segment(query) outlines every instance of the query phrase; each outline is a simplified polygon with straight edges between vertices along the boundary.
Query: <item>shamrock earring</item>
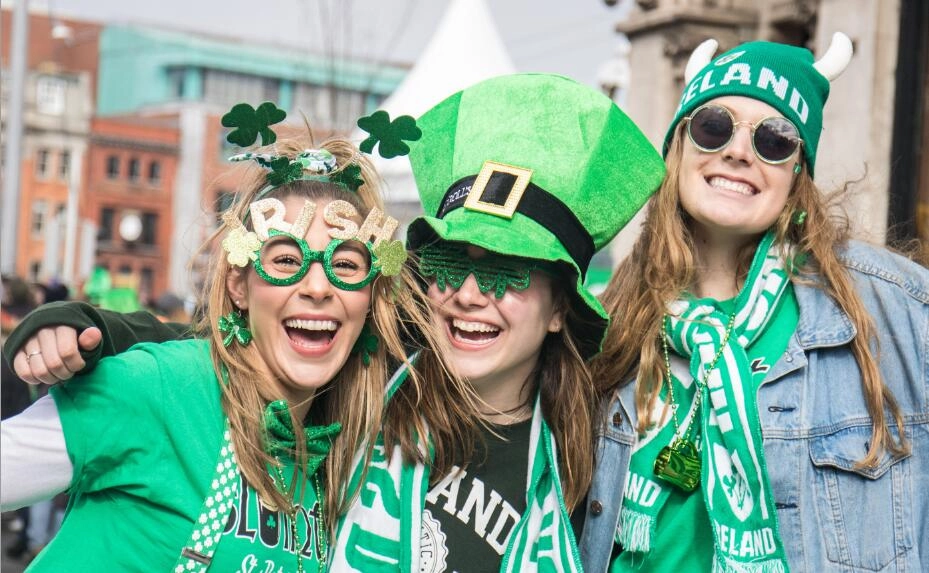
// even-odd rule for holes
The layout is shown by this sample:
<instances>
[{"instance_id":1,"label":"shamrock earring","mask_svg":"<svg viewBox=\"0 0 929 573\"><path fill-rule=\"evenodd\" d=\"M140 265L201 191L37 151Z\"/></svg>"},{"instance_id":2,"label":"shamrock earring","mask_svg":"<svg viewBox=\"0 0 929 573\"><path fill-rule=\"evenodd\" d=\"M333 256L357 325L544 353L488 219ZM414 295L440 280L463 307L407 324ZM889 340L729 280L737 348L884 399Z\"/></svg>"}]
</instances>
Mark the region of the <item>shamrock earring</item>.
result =
<instances>
[{"instance_id":1,"label":"shamrock earring","mask_svg":"<svg viewBox=\"0 0 929 573\"><path fill-rule=\"evenodd\" d=\"M219 318L218 323L219 331L227 335L223 338L223 345L227 348L235 338L242 346L247 346L252 339L252 334L248 328L247 323L240 310L237 309Z\"/></svg>"},{"instance_id":2,"label":"shamrock earring","mask_svg":"<svg viewBox=\"0 0 929 573\"><path fill-rule=\"evenodd\" d=\"M795 174L799 174L801 171L801 167L800 163L795 163L794 167L793 168L793 173Z\"/></svg>"},{"instance_id":3,"label":"shamrock earring","mask_svg":"<svg viewBox=\"0 0 929 573\"><path fill-rule=\"evenodd\" d=\"M366 321L361 332L351 351L352 354L360 354L363 363L365 367L370 365L371 356L377 349L379 341L378 337L373 332Z\"/></svg>"}]
</instances>

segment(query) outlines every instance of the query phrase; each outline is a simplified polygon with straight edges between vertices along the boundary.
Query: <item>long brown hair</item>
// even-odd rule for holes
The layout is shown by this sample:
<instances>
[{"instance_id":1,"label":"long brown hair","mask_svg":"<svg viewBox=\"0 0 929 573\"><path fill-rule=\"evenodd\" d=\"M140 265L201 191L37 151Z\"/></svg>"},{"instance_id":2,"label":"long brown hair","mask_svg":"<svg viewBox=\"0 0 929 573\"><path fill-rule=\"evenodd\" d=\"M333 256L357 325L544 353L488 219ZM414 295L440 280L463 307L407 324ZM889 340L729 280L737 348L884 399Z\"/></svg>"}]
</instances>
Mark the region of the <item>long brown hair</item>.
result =
<instances>
[{"instance_id":1,"label":"long brown hair","mask_svg":"<svg viewBox=\"0 0 929 573\"><path fill-rule=\"evenodd\" d=\"M556 309L563 309L565 313L562 330L549 334L543 343L539 365L539 384L541 407L545 419L554 434L559 454L559 470L566 509L570 512L583 500L592 480L594 457L594 437L596 414L598 407L598 394L586 360L581 355L575 334L580 328L589 328L570 301L567 290L576 279L563 277L561 285L553 284Z\"/></svg>"},{"instance_id":2,"label":"long brown hair","mask_svg":"<svg viewBox=\"0 0 929 573\"><path fill-rule=\"evenodd\" d=\"M593 464L594 411L597 406L597 394L588 367L579 350L573 332L584 327L567 294L570 282L567 277L559 276L552 281L553 303L556 311L565 313L562 330L547 335L543 341L539 360L526 382L531 385L529 394L533 400L538 390L542 413L554 435L559 453L559 470L565 502L569 512L583 499L591 480ZM425 351L416 360L426 388L400 388L388 407L388 418L399 417L418 401L423 422L428 426L432 439L433 451L430 480L436 482L453 471L454 466L464 467L478 459L483 438L479 426L487 424L480 417L482 402L471 385L452 376L442 366L434 352ZM431 463L423 456L418 456L418 462Z\"/></svg>"},{"instance_id":3,"label":"long brown hair","mask_svg":"<svg viewBox=\"0 0 929 573\"><path fill-rule=\"evenodd\" d=\"M591 366L600 390L606 392L635 380L636 388L637 430L644 433L649 424L648 414L655 405L665 374L659 339L660 326L667 306L695 283L695 248L687 215L680 205L679 180L682 150L682 129L679 125L675 133L666 159L667 175L657 194L651 199L642 231L629 257L620 265L602 296L602 302L613 319L601 354L595 358ZM776 242L795 244L801 252L809 255L792 280L820 287L847 314L857 333L851 344L851 349L861 373L861 384L872 423L872 439L860 466L874 466L884 450L898 455L908 450L904 437L902 417L897 402L883 381L869 343L877 341L873 321L856 291L848 271L839 258L837 250L850 239L847 218L835 207L845 188L824 198L804 168L795 179L784 210L775 224ZM744 280L756 244L751 244L739 256L738 284ZM791 217L798 212L806 212L806 224L795 224ZM897 440L889 430L888 412L899 432Z\"/></svg>"},{"instance_id":4,"label":"long brown hair","mask_svg":"<svg viewBox=\"0 0 929 573\"><path fill-rule=\"evenodd\" d=\"M432 329L427 301L420 293L409 270L405 267L397 277L378 276L372 284L371 306L367 324L380 341L367 366L354 352L337 375L314 396L309 416L314 424L342 423L342 431L334 441L322 468L325 484L326 527L331 532L357 492L347 489L358 447L373 444L384 417L385 382L393 369L402 364L410 366L410 376L405 385L416 391L423 386L420 372L410 364L408 340L417 340L422 348L437 348L442 344ZM216 373L226 372L222 390L222 407L229 420L236 458L245 480L256 490L263 504L276 509L289 508L303 491L295 488L286 495L277 489L267 469L279 462L266 452L263 418L264 405L275 397L274 384L267 370L254 366L264 363L255 345L222 345L223 334L213 328L220 317L236 310L226 288L226 280L230 273L255 272L252 268L241 269L231 266L222 254L213 254L208 275L206 312L199 329L211 342L211 353ZM379 179L370 162L349 142L336 139L325 142L320 146L333 154L341 168L353 163L360 166L364 184L354 193L332 182L300 180L273 189L262 197L284 198L294 196L310 199L337 199L349 202L364 216L373 208L384 208L378 189ZM250 204L265 186L265 170L255 168L244 181L232 213L241 222ZM312 140L295 138L276 142L274 153L293 156L312 145ZM306 463L306 446L302 432L295 432L297 440L295 455L295 475ZM397 424L396 433L405 436L414 431L415 425ZM207 244L214 248L227 229L222 225ZM293 427L301 428L305 420L297 420L291 410ZM408 412L407 421L416 417ZM440 369L445 364L437 359Z\"/></svg>"}]
</instances>

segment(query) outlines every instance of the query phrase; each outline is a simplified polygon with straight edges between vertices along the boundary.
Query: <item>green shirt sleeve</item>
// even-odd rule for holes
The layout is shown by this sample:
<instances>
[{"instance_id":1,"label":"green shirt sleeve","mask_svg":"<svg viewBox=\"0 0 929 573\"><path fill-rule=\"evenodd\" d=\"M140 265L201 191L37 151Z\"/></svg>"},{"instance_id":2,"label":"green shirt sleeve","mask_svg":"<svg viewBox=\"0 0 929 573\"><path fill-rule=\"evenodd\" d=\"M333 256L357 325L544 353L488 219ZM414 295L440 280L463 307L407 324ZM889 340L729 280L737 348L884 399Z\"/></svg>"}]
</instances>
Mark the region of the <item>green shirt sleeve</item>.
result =
<instances>
[{"instance_id":1,"label":"green shirt sleeve","mask_svg":"<svg viewBox=\"0 0 929 573\"><path fill-rule=\"evenodd\" d=\"M61 301L43 305L26 316L9 337L3 347L3 355L9 363L25 342L42 328L61 325L74 327L79 333L90 327L99 327L103 335L102 342L93 350L81 353L86 365L80 374L94 369L97 363L102 357L115 355L125 351L140 342L162 342L192 337L191 325L176 323L163 323L150 313L143 311L123 314L98 308L85 302L69 301Z\"/></svg>"}]
</instances>

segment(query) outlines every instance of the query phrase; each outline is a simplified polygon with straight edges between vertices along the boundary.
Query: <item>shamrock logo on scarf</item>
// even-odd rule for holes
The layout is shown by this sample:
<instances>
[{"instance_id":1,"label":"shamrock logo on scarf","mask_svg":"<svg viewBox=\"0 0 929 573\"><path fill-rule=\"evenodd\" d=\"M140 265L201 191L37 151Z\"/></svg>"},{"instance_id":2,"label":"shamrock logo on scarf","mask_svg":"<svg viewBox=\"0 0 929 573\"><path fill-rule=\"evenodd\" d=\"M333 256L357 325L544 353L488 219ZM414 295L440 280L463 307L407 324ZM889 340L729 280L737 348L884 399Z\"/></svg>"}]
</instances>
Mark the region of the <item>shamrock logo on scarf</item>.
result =
<instances>
[{"instance_id":1,"label":"shamrock logo on scarf","mask_svg":"<svg viewBox=\"0 0 929 573\"><path fill-rule=\"evenodd\" d=\"M274 158L270 162L271 171L267 175L267 183L276 187L299 179L303 173L304 165L299 161L292 161L286 156L282 156Z\"/></svg>"},{"instance_id":2,"label":"shamrock logo on scarf","mask_svg":"<svg viewBox=\"0 0 929 573\"><path fill-rule=\"evenodd\" d=\"M330 179L344 185L353 192L357 192L358 188L365 183L361 176L361 169L359 165L355 164L349 164L341 170L330 175Z\"/></svg>"},{"instance_id":3,"label":"shamrock logo on scarf","mask_svg":"<svg viewBox=\"0 0 929 573\"><path fill-rule=\"evenodd\" d=\"M738 472L736 467L733 464L730 468L730 475L722 477L722 482L730 496L736 500L738 509L742 509L745 503L748 493L748 487L746 482Z\"/></svg>"},{"instance_id":4,"label":"shamrock logo on scarf","mask_svg":"<svg viewBox=\"0 0 929 573\"><path fill-rule=\"evenodd\" d=\"M241 225L231 230L221 244L222 248L228 252L227 259L230 264L235 266L244 267L248 265L250 260L253 261L257 259L256 251L261 247L261 243L256 233L247 230Z\"/></svg>"},{"instance_id":5,"label":"shamrock logo on scarf","mask_svg":"<svg viewBox=\"0 0 929 573\"><path fill-rule=\"evenodd\" d=\"M228 314L219 318L218 323L219 331L226 334L223 340L223 345L228 347L234 338L245 347L252 339L252 335L248 328L244 317L238 311L233 311Z\"/></svg>"},{"instance_id":6,"label":"shamrock logo on scarf","mask_svg":"<svg viewBox=\"0 0 929 573\"><path fill-rule=\"evenodd\" d=\"M286 116L286 111L279 109L273 102L264 102L256 109L246 103L239 103L221 118L221 122L224 127L236 127L225 139L231 143L244 147L252 145L260 134L263 146L276 142L276 134L268 127L284 120Z\"/></svg>"},{"instance_id":7,"label":"shamrock logo on scarf","mask_svg":"<svg viewBox=\"0 0 929 573\"><path fill-rule=\"evenodd\" d=\"M381 269L381 273L386 276L395 276L399 274L402 268L403 263L407 260L408 254L401 241L397 240L391 241L384 241L374 248L373 251L379 262Z\"/></svg>"},{"instance_id":8,"label":"shamrock logo on scarf","mask_svg":"<svg viewBox=\"0 0 929 573\"><path fill-rule=\"evenodd\" d=\"M383 158L387 159L408 154L411 148L403 141L415 141L421 138L423 132L415 125L415 119L407 115L401 116L392 121L386 111L380 110L369 116L360 118L357 122L358 127L369 133L369 137L360 144L359 148L362 152L371 154L375 145L379 143L378 152Z\"/></svg>"},{"instance_id":9,"label":"shamrock logo on scarf","mask_svg":"<svg viewBox=\"0 0 929 573\"><path fill-rule=\"evenodd\" d=\"M361 354L363 365L369 366L370 362L370 358L377 349L379 340L376 335L372 333L369 326L366 322L359 337L356 341L352 349L352 354Z\"/></svg>"}]
</instances>

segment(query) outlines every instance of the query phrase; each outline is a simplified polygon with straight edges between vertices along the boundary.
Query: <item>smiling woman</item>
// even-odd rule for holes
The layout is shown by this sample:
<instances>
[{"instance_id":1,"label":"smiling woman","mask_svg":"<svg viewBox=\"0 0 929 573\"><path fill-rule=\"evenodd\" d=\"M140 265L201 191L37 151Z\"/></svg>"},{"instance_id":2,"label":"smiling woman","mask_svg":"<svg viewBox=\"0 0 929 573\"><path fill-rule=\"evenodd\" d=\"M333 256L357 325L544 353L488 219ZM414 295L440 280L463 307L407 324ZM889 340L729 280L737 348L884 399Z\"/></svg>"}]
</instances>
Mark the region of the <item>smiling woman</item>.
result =
<instances>
[{"instance_id":1,"label":"smiling woman","mask_svg":"<svg viewBox=\"0 0 929 573\"><path fill-rule=\"evenodd\" d=\"M818 61L804 48L766 42L743 43L712 61L717 44L710 39L693 51L680 107L668 129L664 148L668 175L651 202L639 241L612 279L602 298L613 319L602 354L592 362L594 377L609 397L590 496L594 499L581 545L587 572L699 571L765 573L792 571L905 571L924 568L929 559L929 497L906 494L923 488L929 465L929 426L925 425L929 323L929 271L885 249L850 240L846 220L812 181L830 82L851 62L851 41L837 33L829 50ZM616 540L623 552L610 563Z\"/></svg>"},{"instance_id":2,"label":"smiling woman","mask_svg":"<svg viewBox=\"0 0 929 573\"><path fill-rule=\"evenodd\" d=\"M590 258L624 226L659 183L663 172L660 158L642 134L609 98L566 78L542 74L503 76L471 86L434 106L418 120L424 137L411 145L411 164L426 215L411 222L407 239L435 312L435 323L450 347L445 356L468 384L464 389L450 383L450 377L438 367L435 355L424 351L418 358L425 384L443 389L434 401L421 401L420 411L428 429L431 459L410 469L392 465L369 474L367 490L395 492L402 505L399 512L385 512L376 504L361 504L350 511L337 539L333 570L372 571L385 562L404 572L581 571L576 539L581 513L571 514L585 496L593 461L593 414L597 407L595 388L584 361L597 352L607 323L603 309L583 284ZM474 395L480 409L479 425L454 406ZM414 387L401 387L387 409L415 400ZM635 168L627 171L608 168L620 156ZM398 545L387 544L397 530L402 531Z\"/></svg>"},{"instance_id":3,"label":"smiling woman","mask_svg":"<svg viewBox=\"0 0 929 573\"><path fill-rule=\"evenodd\" d=\"M232 571L257 566L290 571L323 571L331 561L330 540L338 518L357 494L358 481L349 482L357 463L366 466L376 434L383 428L386 379L392 369L404 364L405 384L414 390L422 387L418 371L410 363L408 352L426 348L443 364L423 297L390 238L398 223L384 213L371 163L349 142L333 139L314 149L310 140L278 141L272 151L234 157L261 165L243 177L237 203L224 214L222 226L204 248L211 261L203 321L194 339L136 346L127 352L101 360L96 369L53 388L50 396L2 425L2 506L14 507L67 489L73 501L59 534L35 560L31 570ZM275 141L264 119L284 118L269 102L256 110L242 103L222 119L239 143L247 146L258 136ZM51 372L65 380L80 366L61 374L54 362L60 350L41 333L28 339L17 368L29 377L40 378ZM416 413L404 411L401 423L386 426L409 443L421 428L409 423Z\"/></svg>"}]
</instances>

